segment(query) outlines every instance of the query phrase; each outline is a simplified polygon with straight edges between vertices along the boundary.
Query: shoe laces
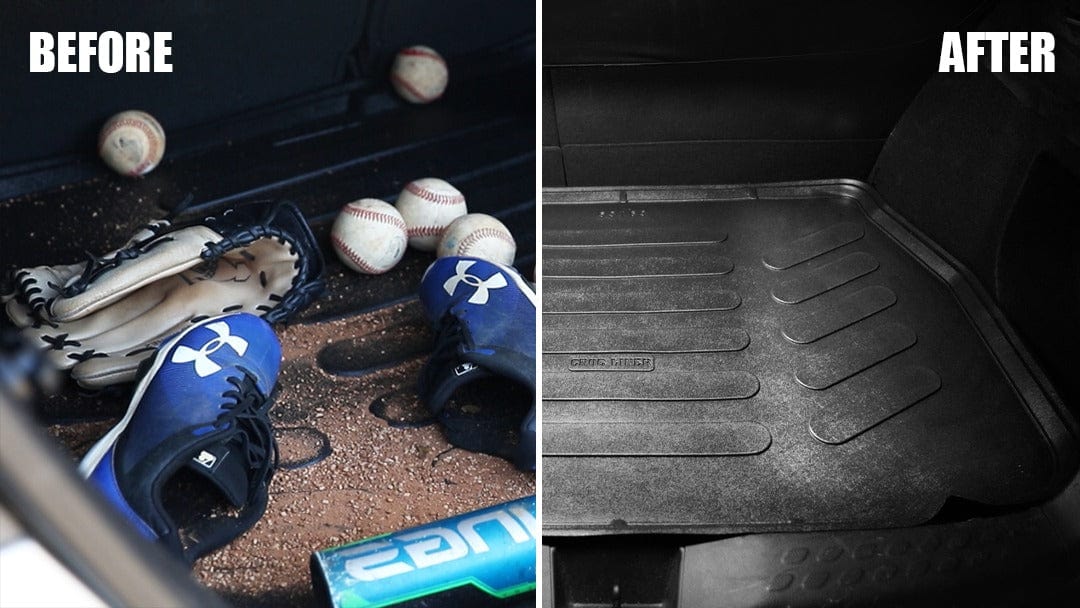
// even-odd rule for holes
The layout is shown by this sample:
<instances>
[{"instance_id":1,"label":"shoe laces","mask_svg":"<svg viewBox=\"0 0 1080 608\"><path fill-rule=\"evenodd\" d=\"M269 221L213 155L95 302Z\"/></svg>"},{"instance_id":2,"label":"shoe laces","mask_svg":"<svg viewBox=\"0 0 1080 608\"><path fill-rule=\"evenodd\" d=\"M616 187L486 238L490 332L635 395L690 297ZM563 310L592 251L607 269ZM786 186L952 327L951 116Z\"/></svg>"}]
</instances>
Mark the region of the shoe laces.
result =
<instances>
[{"instance_id":1,"label":"shoe laces","mask_svg":"<svg viewBox=\"0 0 1080 608\"><path fill-rule=\"evenodd\" d=\"M441 371L447 366L460 364L461 362L458 350L464 339L465 326L456 315L447 313L434 328L436 333L434 346L428 362L424 369L422 385L432 385Z\"/></svg>"},{"instance_id":2,"label":"shoe laces","mask_svg":"<svg viewBox=\"0 0 1080 608\"><path fill-rule=\"evenodd\" d=\"M446 314L441 321L436 329L435 346L434 344L433 354L438 357L452 355L458 344L462 342L463 327L459 319L454 314Z\"/></svg>"},{"instance_id":3,"label":"shoe laces","mask_svg":"<svg viewBox=\"0 0 1080 608\"><path fill-rule=\"evenodd\" d=\"M234 424L240 443L241 452L249 471L254 472L250 477L250 495L264 483L268 484L279 463L278 447L268 415L270 401L258 387L256 378L247 370L242 369L243 377L232 376L226 379L235 388L225 391L222 395L227 401L223 404L226 409L219 422L230 422Z\"/></svg>"}]
</instances>

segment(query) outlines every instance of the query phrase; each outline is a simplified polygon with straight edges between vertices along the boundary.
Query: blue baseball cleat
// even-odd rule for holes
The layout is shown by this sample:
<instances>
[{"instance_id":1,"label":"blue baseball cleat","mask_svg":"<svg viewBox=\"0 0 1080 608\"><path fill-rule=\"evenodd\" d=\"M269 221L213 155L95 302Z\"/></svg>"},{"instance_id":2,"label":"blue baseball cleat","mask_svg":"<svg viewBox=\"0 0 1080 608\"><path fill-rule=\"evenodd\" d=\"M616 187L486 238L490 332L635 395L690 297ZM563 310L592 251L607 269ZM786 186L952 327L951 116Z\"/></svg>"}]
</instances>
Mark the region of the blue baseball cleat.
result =
<instances>
[{"instance_id":1,"label":"blue baseball cleat","mask_svg":"<svg viewBox=\"0 0 1080 608\"><path fill-rule=\"evenodd\" d=\"M420 394L430 409L439 416L450 441L461 447L511 458L521 469L535 470L535 360L536 297L534 290L513 268L475 258L448 257L439 259L428 268L422 280L420 297L427 316L437 332L436 347L421 375Z\"/></svg>"},{"instance_id":2,"label":"blue baseball cleat","mask_svg":"<svg viewBox=\"0 0 1080 608\"><path fill-rule=\"evenodd\" d=\"M85 456L78 469L148 539L160 541L190 561L229 542L253 526L265 510L268 499L268 485L276 464L276 445L268 416L269 396L277 380L282 348L268 322L249 314L232 314L202 320L163 342L141 376L125 416ZM162 503L165 485L180 471L192 472L218 489L239 512L235 517L202 517L181 535L179 526Z\"/></svg>"}]
</instances>

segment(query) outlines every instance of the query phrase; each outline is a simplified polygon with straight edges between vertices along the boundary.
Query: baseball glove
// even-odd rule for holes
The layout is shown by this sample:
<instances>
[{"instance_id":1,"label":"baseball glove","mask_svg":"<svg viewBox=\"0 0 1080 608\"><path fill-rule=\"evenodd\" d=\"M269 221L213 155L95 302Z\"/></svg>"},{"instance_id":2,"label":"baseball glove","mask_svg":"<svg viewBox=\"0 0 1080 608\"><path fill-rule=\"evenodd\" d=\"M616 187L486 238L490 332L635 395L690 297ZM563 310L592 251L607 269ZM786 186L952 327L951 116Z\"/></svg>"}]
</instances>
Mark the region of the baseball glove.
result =
<instances>
[{"instance_id":1,"label":"baseball glove","mask_svg":"<svg viewBox=\"0 0 1080 608\"><path fill-rule=\"evenodd\" d=\"M284 320L308 305L321 293L323 261L314 238L301 213L292 203L262 201L198 220L179 223L161 220L146 225L117 251L76 264L27 268L15 271L13 293L4 294L7 315L33 343L40 347L57 368L69 371L81 386L94 389L133 380L141 361L151 356L162 340L190 324L221 313L246 312L259 315L271 323Z\"/></svg>"}]
</instances>

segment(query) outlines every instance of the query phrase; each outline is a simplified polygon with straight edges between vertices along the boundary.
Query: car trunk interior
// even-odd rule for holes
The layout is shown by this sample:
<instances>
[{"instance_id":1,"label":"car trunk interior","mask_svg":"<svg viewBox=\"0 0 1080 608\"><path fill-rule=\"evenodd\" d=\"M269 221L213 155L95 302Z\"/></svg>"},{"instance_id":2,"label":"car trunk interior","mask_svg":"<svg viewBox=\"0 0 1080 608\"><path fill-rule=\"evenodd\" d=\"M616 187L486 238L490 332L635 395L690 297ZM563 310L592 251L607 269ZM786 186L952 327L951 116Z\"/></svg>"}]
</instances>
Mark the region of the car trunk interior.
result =
<instances>
[{"instance_id":1,"label":"car trunk interior","mask_svg":"<svg viewBox=\"0 0 1080 608\"><path fill-rule=\"evenodd\" d=\"M194 564L194 577L236 605L314 605L308 562L311 552L533 494L534 476L499 458L452 448L415 394L416 381L435 339L416 300L420 277L435 255L410 250L394 270L379 276L360 275L343 266L329 247L329 227L343 204L366 196L392 202L407 182L432 175L447 180L465 194L470 211L492 214L507 225L517 241L517 267L532 280L535 251L535 26L533 3L476 1L448 4L412 0L355 2L188 3L153 8L130 2L79 7L59 13L44 5L28 4L4 18L13 31L164 30L173 32L173 74L28 74L24 34L3 37L3 136L0 140L0 256L5 272L19 267L74 262L119 247L141 224L174 212L178 219L196 218L256 199L288 199L297 204L312 227L327 263L327 294L278 331L285 355L271 416L281 453L267 513L251 532ZM33 412L40 424L74 461L125 412L131 387L88 393L69 383L58 394L39 400ZM96 132L108 116L133 107L158 117L168 135L163 164L143 178L130 179L111 173L95 154ZM429 105L409 105L393 94L386 74L396 51L414 43L436 48L449 64L450 84L443 98ZM181 517L205 516L194 479L166 498Z\"/></svg>"},{"instance_id":2,"label":"car trunk interior","mask_svg":"<svg viewBox=\"0 0 1080 608\"><path fill-rule=\"evenodd\" d=\"M1016 600L1001 588L1018 571L1044 592L1077 560L1075 524L1064 514L1076 506L1080 392L1072 347L1080 337L1080 260L1071 239L1080 199L1080 57L1076 7L1063 2L816 2L641 2L546 2L543 55L543 483L545 602L548 606L801 605L939 600L947 590L970 602ZM942 31L1052 31L1057 38L1055 74L936 74Z\"/></svg>"}]
</instances>

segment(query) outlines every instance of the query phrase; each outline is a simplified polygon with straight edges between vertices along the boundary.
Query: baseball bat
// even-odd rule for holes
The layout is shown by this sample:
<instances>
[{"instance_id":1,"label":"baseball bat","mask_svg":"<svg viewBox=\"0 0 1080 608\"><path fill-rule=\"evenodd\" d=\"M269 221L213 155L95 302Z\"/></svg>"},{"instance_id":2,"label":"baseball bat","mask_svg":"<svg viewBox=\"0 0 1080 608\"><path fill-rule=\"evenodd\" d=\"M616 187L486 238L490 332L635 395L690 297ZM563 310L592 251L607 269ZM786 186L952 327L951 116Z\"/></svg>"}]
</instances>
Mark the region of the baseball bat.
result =
<instances>
[{"instance_id":1,"label":"baseball bat","mask_svg":"<svg viewBox=\"0 0 1080 608\"><path fill-rule=\"evenodd\" d=\"M444 606L508 606L531 603L535 583L537 525L535 495L400 531L373 537L313 553L310 564L316 593L328 605L337 608L379 608L387 606L438 608Z\"/></svg>"}]
</instances>

